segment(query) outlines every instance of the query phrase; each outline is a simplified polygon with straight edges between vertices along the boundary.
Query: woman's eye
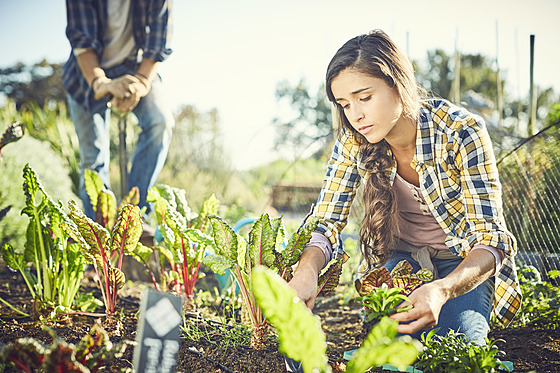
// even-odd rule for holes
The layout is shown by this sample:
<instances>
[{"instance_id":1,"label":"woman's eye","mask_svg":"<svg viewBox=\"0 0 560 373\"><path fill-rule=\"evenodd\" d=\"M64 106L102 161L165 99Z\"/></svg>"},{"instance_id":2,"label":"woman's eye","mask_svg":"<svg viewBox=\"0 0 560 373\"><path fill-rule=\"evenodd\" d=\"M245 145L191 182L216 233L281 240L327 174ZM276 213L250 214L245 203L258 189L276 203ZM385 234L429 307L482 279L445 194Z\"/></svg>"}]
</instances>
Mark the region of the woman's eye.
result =
<instances>
[{"instance_id":1,"label":"woman's eye","mask_svg":"<svg viewBox=\"0 0 560 373\"><path fill-rule=\"evenodd\" d=\"M371 99L371 95L363 98L361 98L362 103L363 102L366 102L370 100Z\"/></svg>"},{"instance_id":2,"label":"woman's eye","mask_svg":"<svg viewBox=\"0 0 560 373\"><path fill-rule=\"evenodd\" d=\"M342 105L341 103L341 107L345 110L346 110L351 106L348 104Z\"/></svg>"}]
</instances>

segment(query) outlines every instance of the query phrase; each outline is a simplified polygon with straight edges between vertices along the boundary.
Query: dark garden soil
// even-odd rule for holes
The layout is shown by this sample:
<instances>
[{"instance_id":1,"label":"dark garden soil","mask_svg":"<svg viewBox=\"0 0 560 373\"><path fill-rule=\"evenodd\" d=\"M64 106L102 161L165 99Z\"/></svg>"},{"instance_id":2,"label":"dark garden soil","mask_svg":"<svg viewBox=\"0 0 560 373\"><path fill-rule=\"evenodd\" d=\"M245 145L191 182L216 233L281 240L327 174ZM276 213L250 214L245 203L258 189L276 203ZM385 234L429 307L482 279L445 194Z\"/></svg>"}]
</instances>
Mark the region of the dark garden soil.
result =
<instances>
[{"instance_id":1,"label":"dark garden soil","mask_svg":"<svg viewBox=\"0 0 560 373\"><path fill-rule=\"evenodd\" d=\"M246 347L227 347L221 340L223 335L220 328L213 327L204 338L195 341L181 338L177 372L249 372L268 373L285 372L284 361L273 341L269 349L262 351L256 351ZM516 372L525 372L534 371L538 373L560 372L560 330L552 330L536 327L526 327L521 329L503 329L493 330L490 335L491 339L501 338L507 341L498 345L506 354L503 360L512 361ZM345 371L342 357L345 351L358 348L361 342L362 326L359 315L359 306L351 302L349 305L339 305L340 295L319 298L314 311L321 317L323 328L326 334L328 356L335 372ZM0 302L0 344L6 344L23 337L32 337L46 344L51 344L51 336L41 329L38 322L30 319L17 319L6 317L15 313ZM140 288L147 284L139 282L137 286L128 286L123 289L118 306L123 327L121 337L110 337L113 342L125 339L133 341L136 337L137 317L141 292ZM32 308L31 297L18 271L12 272L2 264L0 268L0 297L22 311L30 313ZM48 323L58 336L69 343L77 344L98 318L89 316L74 315L63 320ZM132 367L133 348L129 347L121 359L108 363L102 371L115 372ZM84 280L83 289L89 291L97 289L94 282L90 280ZM212 318L207 310L201 309L200 313L204 317ZM13 368L7 367L6 372L14 372Z\"/></svg>"}]
</instances>

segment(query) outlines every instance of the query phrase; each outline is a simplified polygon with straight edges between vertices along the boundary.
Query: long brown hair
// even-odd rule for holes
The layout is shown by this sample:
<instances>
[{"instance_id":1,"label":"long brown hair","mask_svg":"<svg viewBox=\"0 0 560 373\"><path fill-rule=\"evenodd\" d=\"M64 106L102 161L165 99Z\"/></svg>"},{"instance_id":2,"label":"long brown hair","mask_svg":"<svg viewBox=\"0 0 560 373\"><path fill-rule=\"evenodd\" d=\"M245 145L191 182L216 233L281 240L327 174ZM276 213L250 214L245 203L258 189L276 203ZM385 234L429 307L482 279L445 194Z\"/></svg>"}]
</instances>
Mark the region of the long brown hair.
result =
<instances>
[{"instance_id":1,"label":"long brown hair","mask_svg":"<svg viewBox=\"0 0 560 373\"><path fill-rule=\"evenodd\" d=\"M336 105L339 121L339 133L345 130L350 132L358 142L365 166L369 176L365 184L363 196L365 211L360 230L360 240L362 253L369 267L386 262L398 234L397 202L387 172L394 163L388 143L384 140L374 144L367 141L365 137L355 130L346 118L343 108L336 101L331 89L332 81L343 71L349 68L383 80L398 93L403 106L403 116L416 120L418 116L420 105L420 97L423 92L415 79L413 67L409 59L382 30L374 30L367 34L358 36L345 43L336 53L328 65L326 77L326 88L328 99Z\"/></svg>"}]
</instances>

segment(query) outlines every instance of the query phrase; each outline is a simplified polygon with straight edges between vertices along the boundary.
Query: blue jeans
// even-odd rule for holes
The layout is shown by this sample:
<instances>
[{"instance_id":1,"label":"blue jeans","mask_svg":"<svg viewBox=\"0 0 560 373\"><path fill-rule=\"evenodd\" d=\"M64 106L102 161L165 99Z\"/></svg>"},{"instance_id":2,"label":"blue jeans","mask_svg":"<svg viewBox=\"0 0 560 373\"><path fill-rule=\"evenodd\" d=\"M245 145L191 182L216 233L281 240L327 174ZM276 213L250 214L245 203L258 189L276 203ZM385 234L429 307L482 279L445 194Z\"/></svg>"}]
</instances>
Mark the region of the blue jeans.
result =
<instances>
[{"instance_id":1,"label":"blue jeans","mask_svg":"<svg viewBox=\"0 0 560 373\"><path fill-rule=\"evenodd\" d=\"M140 195L139 208L147 207L146 215L152 209L146 201L148 190L154 185L165 162L167 155L174 125L173 116L163 96L161 79L157 76L153 81L150 92L140 100L138 104L133 110L141 130L139 134L127 179L127 191L136 185L139 189ZM93 219L95 215L88 195L85 188L84 175L84 169L90 169L96 171L107 188L111 188L109 175L110 153L110 118L105 100L95 101L92 107L87 108L77 103L72 97L68 95L69 112L75 128L79 142L80 154L80 169L81 175L79 189L85 215ZM128 73L133 75L135 73L122 66L107 71L107 76L120 76Z\"/></svg>"},{"instance_id":2,"label":"blue jeans","mask_svg":"<svg viewBox=\"0 0 560 373\"><path fill-rule=\"evenodd\" d=\"M439 328L436 334L444 336L451 330L465 334L468 340L482 345L486 344L485 340L489 331L489 322L491 313L493 308L494 292L494 277L492 277L468 293L452 299L445 303L442 308L440 313L438 323L434 328ZM450 273L462 262L463 258L457 257L457 259L431 259L437 269L440 279L446 276ZM407 260L413 267L413 273L420 269L419 264L412 258L410 253L401 251L395 251L384 266L390 271L402 260ZM430 330L425 329L410 336L419 339L421 334Z\"/></svg>"}]
</instances>

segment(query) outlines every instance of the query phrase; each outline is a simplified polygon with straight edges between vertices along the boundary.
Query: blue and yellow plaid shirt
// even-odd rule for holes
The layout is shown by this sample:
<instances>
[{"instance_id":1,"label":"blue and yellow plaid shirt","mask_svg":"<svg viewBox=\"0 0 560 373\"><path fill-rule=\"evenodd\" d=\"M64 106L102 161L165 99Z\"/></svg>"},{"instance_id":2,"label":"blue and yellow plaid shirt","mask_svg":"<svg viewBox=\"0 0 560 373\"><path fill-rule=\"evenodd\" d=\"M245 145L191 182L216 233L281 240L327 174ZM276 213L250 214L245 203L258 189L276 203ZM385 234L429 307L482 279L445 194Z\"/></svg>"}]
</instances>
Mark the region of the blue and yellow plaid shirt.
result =
<instances>
[{"instance_id":1,"label":"blue and yellow plaid shirt","mask_svg":"<svg viewBox=\"0 0 560 373\"><path fill-rule=\"evenodd\" d=\"M499 321L507 325L514 317L521 304L521 294L513 259L517 251L515 238L506 228L503 217L500 183L491 141L482 119L443 100L432 100L424 102L418 123L415 155L411 165L419 174L420 188L430 210L447 235L446 244L453 254L463 257L477 244L487 245L503 251L505 255L500 271L496 274L494 312ZM335 255L342 254L342 247L338 243L339 234L346 225L351 205L361 181L368 178L357 143L352 134L346 131L340 137L335 144L321 192L312 214L321 218L317 231L325 235L332 244ZM396 175L396 163L387 171L392 183Z\"/></svg>"},{"instance_id":2,"label":"blue and yellow plaid shirt","mask_svg":"<svg viewBox=\"0 0 560 373\"><path fill-rule=\"evenodd\" d=\"M83 76L73 53L75 48L92 49L101 57L105 46L104 39L107 24L108 0L83 1L79 0L66 0L67 20L66 34L72 49L70 56L64 67L62 77L63 85L67 92L80 104L90 104L93 99L93 93ZM167 59L173 50L169 47L172 28L171 16L172 0L131 0L132 22L132 30L137 50L142 50L142 58L148 58L156 62L161 62ZM132 61L131 70L136 70L136 61ZM110 71L106 71L108 77L112 78Z\"/></svg>"}]
</instances>

